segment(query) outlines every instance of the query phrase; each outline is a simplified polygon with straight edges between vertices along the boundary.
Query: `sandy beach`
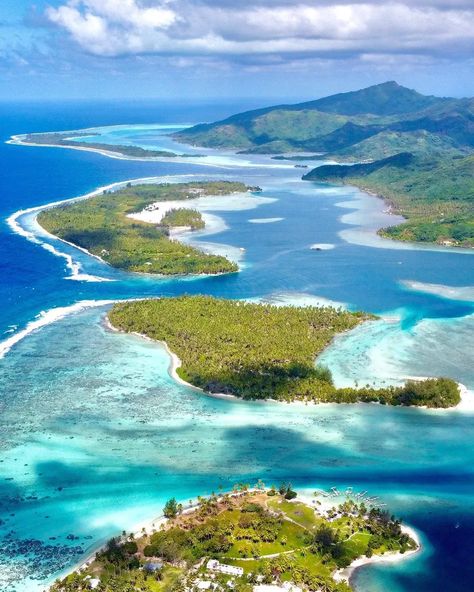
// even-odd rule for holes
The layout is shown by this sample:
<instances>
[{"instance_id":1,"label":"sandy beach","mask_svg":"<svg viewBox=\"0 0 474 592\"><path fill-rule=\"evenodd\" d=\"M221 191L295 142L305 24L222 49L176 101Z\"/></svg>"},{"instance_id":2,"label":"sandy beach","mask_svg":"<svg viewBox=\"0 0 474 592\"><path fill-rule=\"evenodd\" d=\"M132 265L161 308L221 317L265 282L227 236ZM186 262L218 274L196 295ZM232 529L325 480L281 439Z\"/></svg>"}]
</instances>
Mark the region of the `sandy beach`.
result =
<instances>
[{"instance_id":1,"label":"sandy beach","mask_svg":"<svg viewBox=\"0 0 474 592\"><path fill-rule=\"evenodd\" d=\"M152 339L146 335L136 332L132 332L131 334L156 344L162 346L170 357L169 374L175 381L184 386L209 397L220 399L231 400L234 402L248 402L243 399L234 395L222 393L210 393L182 379L179 375L177 371L182 365L182 360L171 350L166 342ZM457 406L448 408L435 409L422 406L413 407L413 409L419 409L440 412L452 411L456 410L466 412L474 412L474 395L465 385L458 383L461 398L461 402ZM267 403L272 403L300 405L381 405L377 402L338 403L324 402L317 403L313 401L282 401L269 398L265 399L251 400L252 404L258 403L262 404ZM105 320L105 325L110 331L127 333L113 326L107 316ZM406 377L407 380L423 380L429 377Z\"/></svg>"},{"instance_id":2,"label":"sandy beach","mask_svg":"<svg viewBox=\"0 0 474 592\"><path fill-rule=\"evenodd\" d=\"M15 145L39 147L46 147L68 149L91 152L97 153L110 158L125 160L150 161L159 161L163 159L179 159L179 155L173 156L149 156L135 157L111 150L108 150L91 146L91 147L80 145L76 146L72 145L50 144L29 142L25 142L22 138L22 136L14 135L5 143Z\"/></svg>"},{"instance_id":3,"label":"sandy beach","mask_svg":"<svg viewBox=\"0 0 474 592\"><path fill-rule=\"evenodd\" d=\"M418 533L411 527L402 524L401 530L412 538L417 543L417 548L402 553L398 551L385 553L384 555L374 555L370 558L364 557L357 559L346 568L338 570L333 574L333 578L338 582L344 581L350 583L350 580L356 569L366 565L381 563L397 563L404 560L409 557L421 552L422 547Z\"/></svg>"}]
</instances>

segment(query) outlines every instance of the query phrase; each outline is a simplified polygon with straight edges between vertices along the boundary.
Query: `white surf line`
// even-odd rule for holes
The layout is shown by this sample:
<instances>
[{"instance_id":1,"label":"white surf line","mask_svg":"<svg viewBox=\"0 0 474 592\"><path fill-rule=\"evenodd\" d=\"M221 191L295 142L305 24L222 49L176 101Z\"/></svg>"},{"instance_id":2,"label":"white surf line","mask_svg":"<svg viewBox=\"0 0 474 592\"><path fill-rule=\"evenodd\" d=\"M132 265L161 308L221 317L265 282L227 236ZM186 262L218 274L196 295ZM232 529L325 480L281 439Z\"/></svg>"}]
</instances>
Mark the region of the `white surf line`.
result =
<instances>
[{"instance_id":1,"label":"white surf line","mask_svg":"<svg viewBox=\"0 0 474 592\"><path fill-rule=\"evenodd\" d=\"M196 175L190 174L188 175L153 177L146 177L116 182L100 187L89 193L84 195L57 201L42 205L16 211L6 219L7 223L13 232L40 246L51 253L66 260L66 267L71 270L71 275L68 279L82 281L114 281L114 280L82 273L81 271L82 267L80 263L74 261L73 257L66 253L61 252L52 245L42 240L32 231L27 230L19 223L18 219L23 216L73 202L80 201L99 195L106 191L117 189L130 183L134 184L145 183L149 183L170 180L176 178L195 177ZM41 227L41 232L53 240L65 243L106 264L103 260L84 249L74 244L64 240L48 232Z\"/></svg>"},{"instance_id":2,"label":"white surf line","mask_svg":"<svg viewBox=\"0 0 474 592\"><path fill-rule=\"evenodd\" d=\"M112 304L122 300L84 300L69 306L59 307L53 308L47 311L41 311L34 320L29 322L26 327L0 343L0 359L4 357L11 349L15 345L33 332L38 330L63 318L77 312L88 309Z\"/></svg>"}]
</instances>

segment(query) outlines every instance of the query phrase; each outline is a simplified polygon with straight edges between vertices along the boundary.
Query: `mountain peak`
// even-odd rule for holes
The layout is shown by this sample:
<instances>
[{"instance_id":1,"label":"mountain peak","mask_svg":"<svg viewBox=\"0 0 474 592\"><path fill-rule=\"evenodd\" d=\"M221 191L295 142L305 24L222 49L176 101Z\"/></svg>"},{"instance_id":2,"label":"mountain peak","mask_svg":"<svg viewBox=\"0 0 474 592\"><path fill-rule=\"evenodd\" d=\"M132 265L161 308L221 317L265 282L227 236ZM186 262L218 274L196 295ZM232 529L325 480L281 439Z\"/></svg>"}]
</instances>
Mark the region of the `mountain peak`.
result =
<instances>
[{"instance_id":1,"label":"mountain peak","mask_svg":"<svg viewBox=\"0 0 474 592\"><path fill-rule=\"evenodd\" d=\"M349 115L368 114L388 116L420 111L436 103L445 100L435 97L422 95L416 91L402 86L395 81L388 81L355 91L341 93L307 103L308 108L316 109L321 111Z\"/></svg>"}]
</instances>

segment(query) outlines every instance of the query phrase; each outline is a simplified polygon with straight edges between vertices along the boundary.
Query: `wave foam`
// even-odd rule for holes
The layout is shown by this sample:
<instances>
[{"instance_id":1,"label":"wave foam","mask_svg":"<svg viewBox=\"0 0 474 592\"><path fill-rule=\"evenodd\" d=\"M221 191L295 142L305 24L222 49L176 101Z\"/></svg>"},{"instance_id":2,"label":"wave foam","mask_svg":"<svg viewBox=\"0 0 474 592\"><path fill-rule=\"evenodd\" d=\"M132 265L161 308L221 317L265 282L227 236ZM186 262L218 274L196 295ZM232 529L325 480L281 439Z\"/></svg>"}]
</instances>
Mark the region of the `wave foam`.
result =
<instances>
[{"instance_id":1,"label":"wave foam","mask_svg":"<svg viewBox=\"0 0 474 592\"><path fill-rule=\"evenodd\" d=\"M21 236L31 242L40 246L44 249L56 256L66 260L66 267L70 270L71 275L65 279L80 281L94 282L115 281L110 279L83 273L81 264L78 262L69 254L59 250L54 246L44 240L41 240L40 236L44 236L61 243L68 244L76 249L81 251L90 256L94 257L91 253L77 246L62 240L46 231L38 225L37 232L28 229L21 225L20 220L23 216L34 214L50 208L65 204L84 200L99 195L105 191L116 190L124 186L128 183L150 183L158 181L161 178L155 177L144 177L146 178L132 179L113 183L99 188L89 193L77 197L56 201L43 205L19 210L10 215L7 219L7 223L13 232Z\"/></svg>"},{"instance_id":2,"label":"wave foam","mask_svg":"<svg viewBox=\"0 0 474 592\"><path fill-rule=\"evenodd\" d=\"M327 250L331 250L335 248L335 245L331 243L315 243L310 246L311 251L312 250L320 251Z\"/></svg>"},{"instance_id":3,"label":"wave foam","mask_svg":"<svg viewBox=\"0 0 474 592\"><path fill-rule=\"evenodd\" d=\"M15 345L33 332L53 323L58 320L75 313L90 308L98 307L113 304L116 300L84 300L72 305L63 307L58 307L39 313L35 320L29 322L25 328L0 343L0 359L4 357L7 352Z\"/></svg>"}]
</instances>

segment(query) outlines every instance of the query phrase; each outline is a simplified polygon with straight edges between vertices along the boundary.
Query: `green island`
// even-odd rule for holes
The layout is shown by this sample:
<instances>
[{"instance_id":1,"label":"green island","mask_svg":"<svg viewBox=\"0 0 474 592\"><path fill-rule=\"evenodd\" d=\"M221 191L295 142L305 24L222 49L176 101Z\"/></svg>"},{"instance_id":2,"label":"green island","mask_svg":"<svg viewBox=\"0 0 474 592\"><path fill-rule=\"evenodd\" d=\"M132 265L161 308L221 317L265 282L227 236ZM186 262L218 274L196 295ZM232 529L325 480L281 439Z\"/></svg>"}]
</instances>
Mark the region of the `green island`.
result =
<instances>
[{"instance_id":1,"label":"green island","mask_svg":"<svg viewBox=\"0 0 474 592\"><path fill-rule=\"evenodd\" d=\"M205 228L205 223L200 212L196 210L180 208L176 209L175 208L168 211L163 217L160 224L172 228L186 227L192 230L197 230Z\"/></svg>"},{"instance_id":2,"label":"green island","mask_svg":"<svg viewBox=\"0 0 474 592\"><path fill-rule=\"evenodd\" d=\"M204 228L204 221L200 213L192 209L175 208L167 213L158 225L133 219L127 216L151 207L157 202L180 201L186 202L202 196L218 196L258 190L238 182L216 181L173 184L152 184L130 185L115 191L106 191L101 195L40 211L37 220L43 228L61 239L83 248L112 266L126 271L166 275L189 274L219 274L239 271L237 265L222 256L207 254L194 247L180 243L170 237L170 228L185 226L194 229Z\"/></svg>"},{"instance_id":3,"label":"green island","mask_svg":"<svg viewBox=\"0 0 474 592\"><path fill-rule=\"evenodd\" d=\"M447 246L474 247L474 135L473 130L474 98L459 99L425 96L391 81L364 89L293 105L281 105L240 113L218 122L198 125L173 135L179 140L190 144L211 147L232 147L247 153L277 154L280 159L288 158L295 162L311 159L329 159L344 163L357 163L347 171L345 167L325 166L314 169L303 179L315 181L352 184L386 199L395 211L408 219L406 223L382 230L380 234L398 240L438 243Z\"/></svg>"},{"instance_id":4,"label":"green island","mask_svg":"<svg viewBox=\"0 0 474 592\"><path fill-rule=\"evenodd\" d=\"M113 154L117 154L131 158L156 158L161 157L174 158L178 157L185 158L194 158L204 156L197 154L177 154L173 152L164 150L153 150L131 145L110 144L98 142L89 142L81 141L80 137L88 137L92 134L85 132L50 132L46 133L32 133L19 137L22 143L26 144L52 146L61 146L73 148L80 148L103 151Z\"/></svg>"},{"instance_id":5,"label":"green island","mask_svg":"<svg viewBox=\"0 0 474 592\"><path fill-rule=\"evenodd\" d=\"M165 504L164 519L135 534L123 533L109 542L78 570L53 584L49 592L77 592L94 588L98 592L192 592L200 590L247 592L263 592L268 585L283 592L350 592L350 587L340 572L358 559L393 554L403 555L417 551L419 546L400 522L385 509L367 505L355 495L338 504L316 492L311 504L300 502L290 483L267 489L260 480L252 490L245 484L235 485L233 492L198 498L197 505L185 508L173 498Z\"/></svg>"},{"instance_id":6,"label":"green island","mask_svg":"<svg viewBox=\"0 0 474 592\"><path fill-rule=\"evenodd\" d=\"M107 315L112 326L122 331L142 334L154 340L165 342L182 363L179 367L174 361L174 370L180 379L211 394L227 394L246 399L269 399L287 401L335 402L339 403L378 402L383 404L448 408L461 402L458 384L449 378L436 378L420 381L409 380L404 386L377 388L367 385L362 388L335 388L329 368L315 365L315 359L336 335L353 328L363 321L376 318L371 315L358 312L354 313L332 308L277 306L219 299L207 296L183 296L115 304Z\"/></svg>"},{"instance_id":7,"label":"green island","mask_svg":"<svg viewBox=\"0 0 474 592\"><path fill-rule=\"evenodd\" d=\"M340 182L354 185L383 197L390 204L392 211L407 218L407 222L380 230L379 234L396 240L436 243L448 246L474 247L474 156L445 158L444 160L430 160L407 153L401 153L375 162L352 165L324 165L314 169L302 178L306 180L325 182Z\"/></svg>"}]
</instances>

